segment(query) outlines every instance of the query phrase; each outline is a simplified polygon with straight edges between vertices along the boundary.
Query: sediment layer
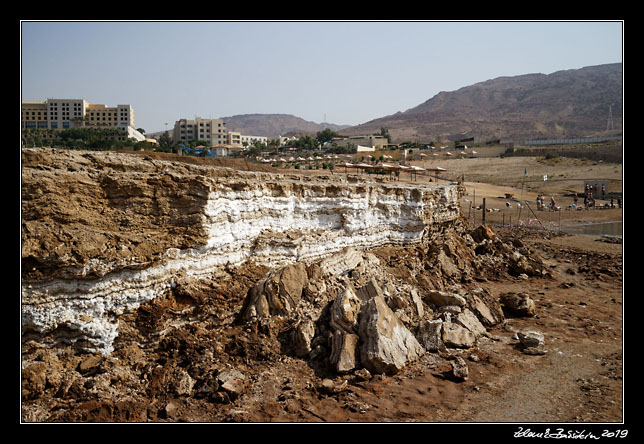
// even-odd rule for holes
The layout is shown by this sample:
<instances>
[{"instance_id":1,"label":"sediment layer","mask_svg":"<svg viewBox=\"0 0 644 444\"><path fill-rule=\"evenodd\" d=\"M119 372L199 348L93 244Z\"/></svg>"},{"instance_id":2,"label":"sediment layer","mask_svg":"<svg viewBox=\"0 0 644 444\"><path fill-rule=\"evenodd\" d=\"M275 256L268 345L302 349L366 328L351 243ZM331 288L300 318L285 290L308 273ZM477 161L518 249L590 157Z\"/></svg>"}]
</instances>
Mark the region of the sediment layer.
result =
<instances>
[{"instance_id":1,"label":"sediment layer","mask_svg":"<svg viewBox=\"0 0 644 444\"><path fill-rule=\"evenodd\" d=\"M118 328L118 316L162 294L175 285L177 276L192 278L209 277L226 267L237 266L250 261L271 266L319 259L349 247L362 249L385 245L408 245L422 242L429 232L458 218L460 188L456 185L427 186L402 184L387 181L369 182L352 175L289 175L240 171L135 157L126 154L64 151L45 149L23 149L22 160L22 336L52 334L59 340L81 341L87 349L110 353Z\"/></svg>"}]
</instances>

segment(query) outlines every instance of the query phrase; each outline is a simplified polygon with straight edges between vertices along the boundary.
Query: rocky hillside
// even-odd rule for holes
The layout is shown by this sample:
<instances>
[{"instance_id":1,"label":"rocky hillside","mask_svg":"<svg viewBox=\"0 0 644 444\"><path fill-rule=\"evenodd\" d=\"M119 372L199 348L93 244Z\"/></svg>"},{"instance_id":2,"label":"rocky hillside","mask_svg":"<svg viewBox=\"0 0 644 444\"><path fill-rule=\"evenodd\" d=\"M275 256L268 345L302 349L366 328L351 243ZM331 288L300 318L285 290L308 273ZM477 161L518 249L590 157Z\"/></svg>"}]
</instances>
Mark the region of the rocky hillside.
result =
<instances>
[{"instance_id":1,"label":"rocky hillside","mask_svg":"<svg viewBox=\"0 0 644 444\"><path fill-rule=\"evenodd\" d=\"M555 72L551 74L532 74L510 77L501 77L471 85L452 92L441 92L425 102L404 112L380 118L342 131L346 135L370 133L379 133L382 127L388 128L394 142L409 140L427 141L434 140L455 140L472 137L478 140L509 139L521 142L526 139L584 137L600 134L606 130L611 104L614 128L619 131L622 125L623 83L622 63L616 63Z\"/></svg>"},{"instance_id":2,"label":"rocky hillside","mask_svg":"<svg viewBox=\"0 0 644 444\"><path fill-rule=\"evenodd\" d=\"M289 135L309 134L314 135L318 132L327 128L336 131L349 127L346 125L338 125L327 123L317 123L305 120L299 117L287 114L244 114L221 118L226 122L226 126L229 131L235 131L247 135L274 137Z\"/></svg>"}]
</instances>

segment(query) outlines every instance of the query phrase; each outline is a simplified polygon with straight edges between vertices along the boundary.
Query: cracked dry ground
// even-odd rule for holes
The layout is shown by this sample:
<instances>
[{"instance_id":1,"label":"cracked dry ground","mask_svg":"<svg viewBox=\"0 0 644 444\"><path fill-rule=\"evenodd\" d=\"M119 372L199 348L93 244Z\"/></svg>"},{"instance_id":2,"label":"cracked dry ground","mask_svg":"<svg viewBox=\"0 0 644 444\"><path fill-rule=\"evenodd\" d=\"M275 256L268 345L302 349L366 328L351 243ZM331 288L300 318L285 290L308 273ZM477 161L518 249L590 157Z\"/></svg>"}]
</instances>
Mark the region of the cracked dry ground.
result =
<instances>
[{"instance_id":1,"label":"cracked dry ground","mask_svg":"<svg viewBox=\"0 0 644 444\"><path fill-rule=\"evenodd\" d=\"M31 363L27 377L23 376L22 420L44 422L229 422L531 422L619 422L623 420L623 330L622 245L604 242L594 238L542 232L496 230L503 239L519 238L541 256L552 277L488 277L464 284L464 288L482 287L494 296L506 292L527 292L537 305L536 317L512 317L508 315L471 349L427 353L395 375L361 378L356 372L340 377L323 365L281 353L280 333L291 327L277 322L255 329L235 322L249 288L269 270L264 267L243 267L229 272L226 279L180 285L171 294L150 302L122 318L114 353L108 356L93 355L59 347L55 352L33 345L23 346L23 360ZM182 394L179 369L189 368L193 375L203 376L213 371L214 360L218 369L234 369L248 376L243 393L236 398L220 391L216 397L199 395L209 388L196 384L189 394ZM418 258L418 249L389 247L373 250L390 273L402 278L410 274L409 264ZM544 332L547 352L541 356L522 353L514 332L528 329ZM470 372L467 381L453 379L450 357L457 354L464 357ZM324 378L343 384L341 390L324 390Z\"/></svg>"}]
</instances>

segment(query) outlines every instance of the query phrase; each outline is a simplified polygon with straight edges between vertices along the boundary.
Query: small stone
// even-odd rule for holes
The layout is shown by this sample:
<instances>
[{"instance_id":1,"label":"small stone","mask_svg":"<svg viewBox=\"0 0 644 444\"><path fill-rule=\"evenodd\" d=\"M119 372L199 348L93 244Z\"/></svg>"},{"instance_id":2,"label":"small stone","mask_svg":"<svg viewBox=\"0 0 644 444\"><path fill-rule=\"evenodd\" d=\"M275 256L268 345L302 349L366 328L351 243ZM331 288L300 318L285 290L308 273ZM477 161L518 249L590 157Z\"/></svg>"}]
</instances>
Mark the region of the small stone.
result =
<instances>
[{"instance_id":1,"label":"small stone","mask_svg":"<svg viewBox=\"0 0 644 444\"><path fill-rule=\"evenodd\" d=\"M465 309L455 317L455 322L467 329L473 333L478 337L485 334L487 331L485 327L481 323L475 315L468 309Z\"/></svg>"},{"instance_id":2,"label":"small stone","mask_svg":"<svg viewBox=\"0 0 644 444\"><path fill-rule=\"evenodd\" d=\"M170 417L174 415L179 407L173 401L169 401L164 408L164 412L166 416L166 417Z\"/></svg>"},{"instance_id":3,"label":"small stone","mask_svg":"<svg viewBox=\"0 0 644 444\"><path fill-rule=\"evenodd\" d=\"M470 233L475 242L479 243L484 240L488 240L492 241L496 238L496 234L488 225L481 225Z\"/></svg>"},{"instance_id":4,"label":"small stone","mask_svg":"<svg viewBox=\"0 0 644 444\"><path fill-rule=\"evenodd\" d=\"M370 372L367 369L363 368L354 371L354 375L357 381L368 381L372 376Z\"/></svg>"},{"instance_id":5,"label":"small stone","mask_svg":"<svg viewBox=\"0 0 644 444\"><path fill-rule=\"evenodd\" d=\"M234 369L224 370L219 373L218 377L220 385L220 389L227 393L231 400L233 401L239 397L243 393L245 389L245 378L244 374Z\"/></svg>"},{"instance_id":6,"label":"small stone","mask_svg":"<svg viewBox=\"0 0 644 444\"><path fill-rule=\"evenodd\" d=\"M529 317L536 315L536 309L534 301L529 296L527 293L505 293L500 296L500 301L504 308L511 314Z\"/></svg>"},{"instance_id":7,"label":"small stone","mask_svg":"<svg viewBox=\"0 0 644 444\"><path fill-rule=\"evenodd\" d=\"M331 379L325 378L321 383L319 387L321 391L330 394L336 394L341 392L345 390L348 386L348 381L344 380L337 382Z\"/></svg>"},{"instance_id":8,"label":"small stone","mask_svg":"<svg viewBox=\"0 0 644 444\"><path fill-rule=\"evenodd\" d=\"M195 382L185 369L181 368L177 368L173 373L172 386L173 391L178 395L182 395L189 396L193 389Z\"/></svg>"},{"instance_id":9,"label":"small stone","mask_svg":"<svg viewBox=\"0 0 644 444\"><path fill-rule=\"evenodd\" d=\"M526 331L522 332L518 332L517 335L519 340L524 347L540 347L544 346L544 336L542 333L535 331Z\"/></svg>"},{"instance_id":10,"label":"small stone","mask_svg":"<svg viewBox=\"0 0 644 444\"><path fill-rule=\"evenodd\" d=\"M457 294L444 291L436 290L430 290L424 295L424 299L428 302L434 304L438 306L446 306L455 305L463 308L466 304L466 300L461 296Z\"/></svg>"},{"instance_id":11,"label":"small stone","mask_svg":"<svg viewBox=\"0 0 644 444\"><path fill-rule=\"evenodd\" d=\"M523 347L522 353L530 355L542 355L546 353L544 337L542 333L534 331L526 331L524 332L518 332L517 336Z\"/></svg>"},{"instance_id":12,"label":"small stone","mask_svg":"<svg viewBox=\"0 0 644 444\"><path fill-rule=\"evenodd\" d=\"M462 357L458 356L451 362L452 369L452 373L455 379L462 381L467 380L469 375L468 367L465 361Z\"/></svg>"}]
</instances>

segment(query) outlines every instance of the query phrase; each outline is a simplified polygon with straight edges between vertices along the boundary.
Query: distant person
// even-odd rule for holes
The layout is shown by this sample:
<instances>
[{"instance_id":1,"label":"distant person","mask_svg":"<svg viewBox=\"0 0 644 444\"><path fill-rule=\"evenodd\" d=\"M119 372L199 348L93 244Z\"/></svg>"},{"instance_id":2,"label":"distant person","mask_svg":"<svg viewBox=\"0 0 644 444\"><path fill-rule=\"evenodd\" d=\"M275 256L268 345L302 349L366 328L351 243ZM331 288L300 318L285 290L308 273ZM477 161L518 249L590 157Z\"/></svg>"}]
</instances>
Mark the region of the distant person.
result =
<instances>
[{"instance_id":1,"label":"distant person","mask_svg":"<svg viewBox=\"0 0 644 444\"><path fill-rule=\"evenodd\" d=\"M536 199L537 206L537 210L541 210L542 208L542 196L539 194Z\"/></svg>"}]
</instances>

